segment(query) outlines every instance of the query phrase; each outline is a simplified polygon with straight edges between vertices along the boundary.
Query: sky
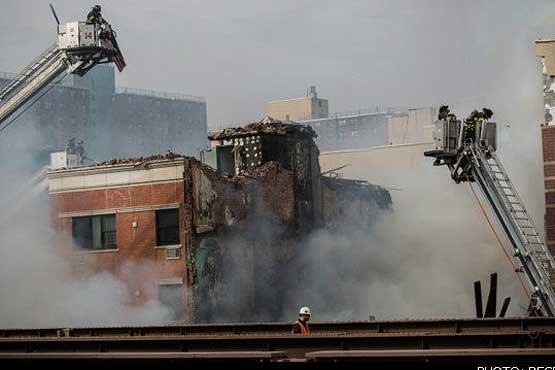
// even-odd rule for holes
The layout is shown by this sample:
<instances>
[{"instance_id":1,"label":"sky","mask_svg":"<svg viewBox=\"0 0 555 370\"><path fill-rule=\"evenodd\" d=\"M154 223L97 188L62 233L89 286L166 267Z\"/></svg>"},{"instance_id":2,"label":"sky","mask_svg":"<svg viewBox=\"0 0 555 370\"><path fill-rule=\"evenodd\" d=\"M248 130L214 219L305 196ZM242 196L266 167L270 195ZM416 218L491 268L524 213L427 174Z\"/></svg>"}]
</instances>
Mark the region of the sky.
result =
<instances>
[{"instance_id":1,"label":"sky","mask_svg":"<svg viewBox=\"0 0 555 370\"><path fill-rule=\"evenodd\" d=\"M209 125L250 122L263 117L266 101L304 96L309 85L316 85L321 96L329 99L331 111L346 111L379 105L417 107L469 99L504 88L496 79L503 60L525 53L534 61L533 40L544 34L555 34L555 24L547 20L555 14L554 1L478 0L463 1L451 0L369 0L365 1L283 0L276 2L245 0L240 2L209 0L114 0L101 2L104 15L115 27L129 67L117 78L120 86L179 92L207 97ZM62 21L84 19L93 2L79 0L2 0L0 31L0 71L17 72L55 40L55 25L48 6L49 1L54 4Z\"/></svg>"},{"instance_id":2,"label":"sky","mask_svg":"<svg viewBox=\"0 0 555 370\"><path fill-rule=\"evenodd\" d=\"M116 79L119 86L177 92L206 97L208 104L208 125L215 126L247 123L264 117L266 101L304 96L309 85L316 85L320 96L329 99L331 111L346 111L378 106L413 107L449 105L461 116L466 116L471 110L487 106L495 112L494 118L499 122L500 156L540 228L543 223L543 193L540 124L543 120L540 63L534 52L534 39L555 37L555 2L551 0L520 1L516 0L369 0L365 1L283 0L277 2L246 0L240 2L209 0L115 0L104 2L98 0L103 7L103 14L114 26L128 66ZM17 72L56 40L56 27L47 3L53 2L62 21L84 19L93 2L80 0L0 0L0 71Z\"/></svg>"},{"instance_id":3,"label":"sky","mask_svg":"<svg viewBox=\"0 0 555 370\"><path fill-rule=\"evenodd\" d=\"M207 97L209 127L251 122L263 118L267 101L304 96L309 85L316 85L320 96L329 99L331 111L346 111L377 106L413 107L451 105L457 114L466 116L471 110L487 106L495 112L494 118L499 122L500 154L503 162L532 212L538 226L543 224L543 194L540 125L542 121L541 65L534 51L534 39L555 37L555 2L551 0L520 1L516 0L369 0L365 1L283 0L276 2L254 0L230 1L204 0L115 0L104 2L98 0L103 7L103 14L114 26L128 66L116 79L119 86L176 92ZM46 0L0 0L2 6L0 16L0 71L17 72L56 40L56 28ZM62 21L83 19L93 3L81 0L52 0Z\"/></svg>"}]
</instances>

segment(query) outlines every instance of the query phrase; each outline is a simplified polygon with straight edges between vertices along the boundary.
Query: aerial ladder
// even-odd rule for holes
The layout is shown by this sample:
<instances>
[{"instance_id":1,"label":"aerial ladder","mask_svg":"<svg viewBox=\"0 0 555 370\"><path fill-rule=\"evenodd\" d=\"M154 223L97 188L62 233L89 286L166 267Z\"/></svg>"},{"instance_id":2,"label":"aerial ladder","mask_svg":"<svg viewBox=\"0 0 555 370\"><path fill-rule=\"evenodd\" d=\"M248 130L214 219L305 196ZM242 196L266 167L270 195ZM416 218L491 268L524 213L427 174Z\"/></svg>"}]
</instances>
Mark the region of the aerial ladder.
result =
<instances>
[{"instance_id":1,"label":"aerial ladder","mask_svg":"<svg viewBox=\"0 0 555 370\"><path fill-rule=\"evenodd\" d=\"M3 129L24 112L25 108L37 100L49 90L48 86L60 80L68 74L83 76L92 68L98 64L113 62L121 72L126 65L116 40L116 34L109 23L102 18L92 23L78 21L61 24L52 6L50 7L58 24L57 31L58 40L35 60L26 67L12 80L0 90L0 130Z\"/></svg>"},{"instance_id":2,"label":"aerial ladder","mask_svg":"<svg viewBox=\"0 0 555 370\"><path fill-rule=\"evenodd\" d=\"M474 182L478 185L505 233L511 247L510 253L513 257L517 272L524 275L530 299L529 311L532 315L555 316L555 292L553 285L555 278L555 261L534 226L531 218L501 162L496 154L496 123L484 119L472 122L458 120L453 114L444 114L444 118L435 122L434 137L435 150L425 151L424 156L435 158L434 166L446 165L450 170L452 179L457 183L464 182Z\"/></svg>"}]
</instances>

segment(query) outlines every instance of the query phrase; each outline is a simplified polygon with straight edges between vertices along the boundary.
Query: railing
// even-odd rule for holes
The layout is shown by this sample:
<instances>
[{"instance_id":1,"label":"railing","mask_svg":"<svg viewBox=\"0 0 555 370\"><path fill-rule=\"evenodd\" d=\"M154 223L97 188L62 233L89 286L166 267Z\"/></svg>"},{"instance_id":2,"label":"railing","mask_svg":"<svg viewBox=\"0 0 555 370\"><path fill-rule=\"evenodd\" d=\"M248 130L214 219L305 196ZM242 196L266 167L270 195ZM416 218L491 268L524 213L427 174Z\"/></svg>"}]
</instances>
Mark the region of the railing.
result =
<instances>
[{"instance_id":1,"label":"railing","mask_svg":"<svg viewBox=\"0 0 555 370\"><path fill-rule=\"evenodd\" d=\"M351 111L335 112L324 118L304 119L297 120L296 122L304 123L312 121L335 119L365 115L390 115L398 113L406 113L407 110L405 108L393 107L386 107L376 106L376 108L364 108L356 110Z\"/></svg>"},{"instance_id":2,"label":"railing","mask_svg":"<svg viewBox=\"0 0 555 370\"><path fill-rule=\"evenodd\" d=\"M197 102L202 103L206 103L205 97L196 96L179 93L166 92L144 89L133 88L125 87L116 88L116 93L121 94L139 95L140 96L161 98L166 99L183 100Z\"/></svg>"},{"instance_id":3,"label":"railing","mask_svg":"<svg viewBox=\"0 0 555 370\"><path fill-rule=\"evenodd\" d=\"M354 116L368 114L391 114L397 112L403 112L407 110L402 108L386 107L376 106L376 108L364 108L357 110L350 111L336 112L330 114L330 118L340 118L350 116Z\"/></svg>"},{"instance_id":4,"label":"railing","mask_svg":"<svg viewBox=\"0 0 555 370\"><path fill-rule=\"evenodd\" d=\"M80 86L75 86L71 81L66 78L62 79L63 80L53 82L52 84L55 85L66 88L69 88L83 90L88 90L88 88ZM9 81L15 80L18 76L18 74L10 72L0 72L0 79L11 80Z\"/></svg>"},{"instance_id":5,"label":"railing","mask_svg":"<svg viewBox=\"0 0 555 370\"><path fill-rule=\"evenodd\" d=\"M16 78L18 75L19 74L8 72L0 72L0 79L12 80Z\"/></svg>"}]
</instances>

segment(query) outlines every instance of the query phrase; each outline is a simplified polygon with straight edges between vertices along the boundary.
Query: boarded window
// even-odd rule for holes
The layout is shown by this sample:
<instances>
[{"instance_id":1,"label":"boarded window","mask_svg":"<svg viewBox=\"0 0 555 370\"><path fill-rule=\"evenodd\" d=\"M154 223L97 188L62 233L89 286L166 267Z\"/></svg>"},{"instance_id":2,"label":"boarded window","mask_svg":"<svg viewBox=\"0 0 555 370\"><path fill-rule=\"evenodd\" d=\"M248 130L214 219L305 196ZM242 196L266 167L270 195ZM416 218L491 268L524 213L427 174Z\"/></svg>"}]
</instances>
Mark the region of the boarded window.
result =
<instances>
[{"instance_id":1,"label":"boarded window","mask_svg":"<svg viewBox=\"0 0 555 370\"><path fill-rule=\"evenodd\" d=\"M156 245L159 246L170 245L174 245L179 244L179 209L170 209L166 210L156 210Z\"/></svg>"},{"instance_id":2,"label":"boarded window","mask_svg":"<svg viewBox=\"0 0 555 370\"><path fill-rule=\"evenodd\" d=\"M74 245L80 249L89 250L117 249L115 215L105 215L81 217L76 217L72 218L72 233Z\"/></svg>"}]
</instances>

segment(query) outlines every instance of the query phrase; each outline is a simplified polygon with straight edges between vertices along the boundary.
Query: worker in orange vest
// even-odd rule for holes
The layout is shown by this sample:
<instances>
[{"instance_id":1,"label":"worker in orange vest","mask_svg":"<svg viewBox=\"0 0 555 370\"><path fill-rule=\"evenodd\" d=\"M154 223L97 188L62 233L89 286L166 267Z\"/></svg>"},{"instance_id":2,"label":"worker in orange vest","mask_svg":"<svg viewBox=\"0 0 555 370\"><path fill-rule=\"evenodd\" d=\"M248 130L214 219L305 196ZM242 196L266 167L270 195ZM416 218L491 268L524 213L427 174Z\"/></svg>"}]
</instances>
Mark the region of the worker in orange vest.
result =
<instances>
[{"instance_id":1,"label":"worker in orange vest","mask_svg":"<svg viewBox=\"0 0 555 370\"><path fill-rule=\"evenodd\" d=\"M308 322L310 318L311 314L310 309L307 307L302 307L299 312L299 317L297 321L293 324L292 333L295 334L309 334L310 332L308 325Z\"/></svg>"}]
</instances>

